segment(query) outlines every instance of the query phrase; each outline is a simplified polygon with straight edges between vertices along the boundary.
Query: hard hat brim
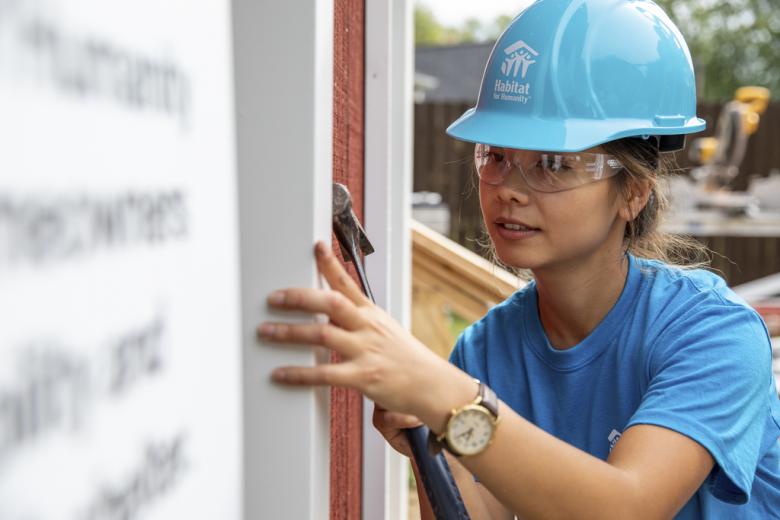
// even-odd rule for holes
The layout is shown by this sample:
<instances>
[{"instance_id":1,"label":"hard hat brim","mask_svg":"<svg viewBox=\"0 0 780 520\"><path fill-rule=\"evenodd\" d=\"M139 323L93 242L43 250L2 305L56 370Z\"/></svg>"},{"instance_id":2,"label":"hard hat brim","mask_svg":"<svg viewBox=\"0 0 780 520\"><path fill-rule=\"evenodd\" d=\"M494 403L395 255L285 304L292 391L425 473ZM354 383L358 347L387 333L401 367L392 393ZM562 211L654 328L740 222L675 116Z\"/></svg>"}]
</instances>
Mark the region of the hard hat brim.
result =
<instances>
[{"instance_id":1,"label":"hard hat brim","mask_svg":"<svg viewBox=\"0 0 780 520\"><path fill-rule=\"evenodd\" d=\"M611 119L605 120L583 119L550 120L534 117L519 118L515 116L496 112L471 108L447 128L446 133L452 137L464 141L518 149L566 152L582 151L619 138L647 135L673 135L694 133L704 130L706 122L700 118L692 117L680 126L659 126L645 119Z\"/></svg>"}]
</instances>

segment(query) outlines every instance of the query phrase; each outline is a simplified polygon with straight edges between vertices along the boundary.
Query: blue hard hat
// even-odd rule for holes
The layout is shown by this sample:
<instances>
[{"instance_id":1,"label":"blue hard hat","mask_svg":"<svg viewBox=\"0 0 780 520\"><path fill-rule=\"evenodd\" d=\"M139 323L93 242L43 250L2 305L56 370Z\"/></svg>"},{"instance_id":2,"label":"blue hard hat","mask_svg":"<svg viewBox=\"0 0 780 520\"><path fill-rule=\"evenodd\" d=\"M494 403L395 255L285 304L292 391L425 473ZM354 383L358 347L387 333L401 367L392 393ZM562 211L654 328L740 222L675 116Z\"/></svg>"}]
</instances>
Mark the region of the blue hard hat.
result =
<instances>
[{"instance_id":1,"label":"blue hard hat","mask_svg":"<svg viewBox=\"0 0 780 520\"><path fill-rule=\"evenodd\" d=\"M660 142L674 143L663 151L681 147L685 134L702 131L706 123L696 116L696 86L690 53L681 33L659 6L648 0L539 0L528 7L514 19L495 44L485 69L476 106L465 113L446 130L449 135L461 140L513 148L556 151L580 151L616 139L633 136L659 136Z\"/></svg>"}]
</instances>

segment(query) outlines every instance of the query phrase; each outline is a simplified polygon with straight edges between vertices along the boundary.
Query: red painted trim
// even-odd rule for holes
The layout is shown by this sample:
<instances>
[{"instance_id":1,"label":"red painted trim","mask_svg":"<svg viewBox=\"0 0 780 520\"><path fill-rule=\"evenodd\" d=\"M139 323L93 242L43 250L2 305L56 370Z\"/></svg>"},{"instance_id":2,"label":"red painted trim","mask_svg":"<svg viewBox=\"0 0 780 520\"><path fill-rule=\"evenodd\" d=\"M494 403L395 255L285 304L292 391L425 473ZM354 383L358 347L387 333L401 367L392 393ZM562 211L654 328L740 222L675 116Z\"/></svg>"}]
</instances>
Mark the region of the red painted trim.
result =
<instances>
[{"instance_id":1,"label":"red painted trim","mask_svg":"<svg viewBox=\"0 0 780 520\"><path fill-rule=\"evenodd\" d=\"M363 0L334 0L334 89L333 138L333 181L345 184L350 191L355 212L362 221L363 217L364 155L364 20L365 6ZM362 420L362 396L355 391L337 388L331 391L331 446L330 485L330 518L334 520L357 519L361 518ZM349 271L357 282L354 269L348 264ZM334 354L331 361L338 362L338 356ZM334 239L334 249L339 250Z\"/></svg>"}]
</instances>

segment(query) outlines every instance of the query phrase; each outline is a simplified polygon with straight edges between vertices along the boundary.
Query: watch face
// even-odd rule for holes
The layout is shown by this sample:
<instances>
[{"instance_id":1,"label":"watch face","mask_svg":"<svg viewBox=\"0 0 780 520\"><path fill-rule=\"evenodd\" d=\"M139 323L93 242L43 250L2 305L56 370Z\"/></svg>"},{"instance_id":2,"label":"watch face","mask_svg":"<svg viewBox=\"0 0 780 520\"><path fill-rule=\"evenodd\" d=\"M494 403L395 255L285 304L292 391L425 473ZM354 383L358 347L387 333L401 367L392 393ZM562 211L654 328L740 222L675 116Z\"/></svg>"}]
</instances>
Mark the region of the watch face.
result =
<instances>
[{"instance_id":1,"label":"watch face","mask_svg":"<svg viewBox=\"0 0 780 520\"><path fill-rule=\"evenodd\" d=\"M489 412L480 406L468 406L452 417L448 425L446 437L451 448L463 455L471 455L481 452L490 443L494 430L494 425L492 417Z\"/></svg>"}]
</instances>

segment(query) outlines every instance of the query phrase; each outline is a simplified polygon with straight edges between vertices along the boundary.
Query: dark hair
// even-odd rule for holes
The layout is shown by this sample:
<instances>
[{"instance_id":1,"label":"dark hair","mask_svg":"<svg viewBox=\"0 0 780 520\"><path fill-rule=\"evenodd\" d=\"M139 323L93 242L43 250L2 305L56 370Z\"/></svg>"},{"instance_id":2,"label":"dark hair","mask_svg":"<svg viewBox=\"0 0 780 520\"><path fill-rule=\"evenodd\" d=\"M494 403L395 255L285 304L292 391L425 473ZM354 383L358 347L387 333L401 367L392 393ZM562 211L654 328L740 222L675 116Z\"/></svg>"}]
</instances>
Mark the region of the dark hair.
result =
<instances>
[{"instance_id":1,"label":"dark hair","mask_svg":"<svg viewBox=\"0 0 780 520\"><path fill-rule=\"evenodd\" d=\"M701 243L691 237L663 232L661 225L669 206L667 179L672 175L680 174L674 155L669 153L659 153L655 139L626 138L604 143L601 147L607 153L613 155L623 164L624 170L614 178L618 193L628 202L642 183L647 183L651 189L647 203L634 220L628 222L624 237L624 243L626 251L637 257L660 260L668 264L680 267L701 267L709 264L708 249Z\"/></svg>"}]
</instances>

